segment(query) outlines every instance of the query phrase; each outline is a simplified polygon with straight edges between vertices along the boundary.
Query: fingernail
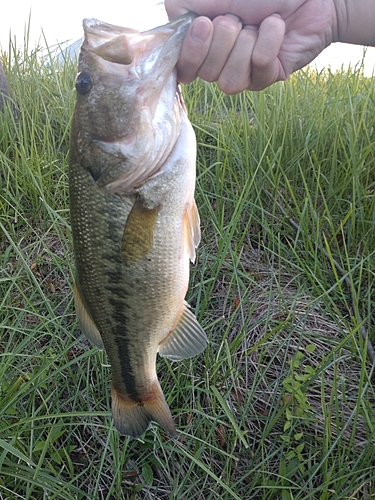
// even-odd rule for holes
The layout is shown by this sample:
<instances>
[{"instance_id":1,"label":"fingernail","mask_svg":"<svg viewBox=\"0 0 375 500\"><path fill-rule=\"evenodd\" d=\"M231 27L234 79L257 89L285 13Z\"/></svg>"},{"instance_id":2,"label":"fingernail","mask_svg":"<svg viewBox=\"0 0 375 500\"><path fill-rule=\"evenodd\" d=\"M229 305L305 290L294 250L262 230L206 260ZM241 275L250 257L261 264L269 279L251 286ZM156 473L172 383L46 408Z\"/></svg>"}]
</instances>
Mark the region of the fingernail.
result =
<instances>
[{"instance_id":1,"label":"fingernail","mask_svg":"<svg viewBox=\"0 0 375 500\"><path fill-rule=\"evenodd\" d=\"M192 26L191 32L190 34L193 40L202 43L206 42L210 34L211 30L210 21L206 18L197 18L194 22Z\"/></svg>"}]
</instances>

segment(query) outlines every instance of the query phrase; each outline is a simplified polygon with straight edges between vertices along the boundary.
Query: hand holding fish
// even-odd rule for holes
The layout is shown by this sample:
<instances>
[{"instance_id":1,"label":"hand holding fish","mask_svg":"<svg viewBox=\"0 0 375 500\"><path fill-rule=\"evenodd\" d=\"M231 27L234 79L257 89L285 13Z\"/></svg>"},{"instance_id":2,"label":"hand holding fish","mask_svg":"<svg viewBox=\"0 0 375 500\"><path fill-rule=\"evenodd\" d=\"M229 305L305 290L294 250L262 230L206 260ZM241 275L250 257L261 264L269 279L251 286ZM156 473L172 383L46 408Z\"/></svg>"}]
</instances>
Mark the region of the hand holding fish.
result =
<instances>
[{"instance_id":1,"label":"hand holding fish","mask_svg":"<svg viewBox=\"0 0 375 500\"><path fill-rule=\"evenodd\" d=\"M194 12L200 16L193 22L186 35L177 66L179 80L184 83L190 82L198 76L208 81L217 81L220 89L229 94L237 93L246 89L253 90L260 90L280 80L285 80L295 71L309 63L321 52L333 42L343 42L368 45L375 45L374 25L375 21L375 2L367 0L222 0L165 0L166 11L171 19L188 11Z\"/></svg>"}]
</instances>

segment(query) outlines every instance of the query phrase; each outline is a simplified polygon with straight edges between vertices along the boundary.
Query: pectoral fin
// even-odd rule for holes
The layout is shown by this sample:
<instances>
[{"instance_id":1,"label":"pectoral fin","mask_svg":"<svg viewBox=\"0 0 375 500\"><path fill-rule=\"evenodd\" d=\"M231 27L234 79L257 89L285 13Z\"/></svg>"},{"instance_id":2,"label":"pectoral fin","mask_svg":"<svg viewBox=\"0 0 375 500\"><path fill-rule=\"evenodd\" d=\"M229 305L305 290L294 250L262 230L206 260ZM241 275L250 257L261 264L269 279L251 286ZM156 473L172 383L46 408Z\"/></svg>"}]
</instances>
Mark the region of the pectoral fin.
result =
<instances>
[{"instance_id":1,"label":"pectoral fin","mask_svg":"<svg viewBox=\"0 0 375 500\"><path fill-rule=\"evenodd\" d=\"M185 302L179 319L174 330L159 346L159 354L163 357L176 361L192 357L202 352L205 348L208 341L205 333L199 324L195 316L188 308L188 304Z\"/></svg>"},{"instance_id":2,"label":"pectoral fin","mask_svg":"<svg viewBox=\"0 0 375 500\"><path fill-rule=\"evenodd\" d=\"M87 310L84 304L79 290L76 284L74 284L74 302L77 316L79 324L83 334L100 350L103 350L104 348L103 342L99 331Z\"/></svg>"},{"instance_id":3,"label":"pectoral fin","mask_svg":"<svg viewBox=\"0 0 375 500\"><path fill-rule=\"evenodd\" d=\"M191 204L187 205L184 217L185 237L185 242L190 260L190 261L194 263L196 255L195 249L196 249L200 242L201 237L200 226L200 219L197 207L194 198Z\"/></svg>"},{"instance_id":4,"label":"pectoral fin","mask_svg":"<svg viewBox=\"0 0 375 500\"><path fill-rule=\"evenodd\" d=\"M128 216L124 230L122 242L122 255L127 265L133 265L143 260L152 249L154 237L154 230L158 212L158 208L149 209L144 206L141 201L137 199L134 204Z\"/></svg>"}]
</instances>

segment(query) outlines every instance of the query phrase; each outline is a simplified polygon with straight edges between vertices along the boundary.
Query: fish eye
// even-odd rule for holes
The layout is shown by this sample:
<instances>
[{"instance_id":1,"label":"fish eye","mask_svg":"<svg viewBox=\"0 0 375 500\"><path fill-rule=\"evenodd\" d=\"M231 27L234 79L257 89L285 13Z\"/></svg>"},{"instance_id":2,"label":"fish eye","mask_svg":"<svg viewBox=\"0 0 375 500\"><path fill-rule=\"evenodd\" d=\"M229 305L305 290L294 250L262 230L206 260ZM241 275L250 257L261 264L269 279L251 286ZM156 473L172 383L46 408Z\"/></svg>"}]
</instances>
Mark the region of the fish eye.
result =
<instances>
[{"instance_id":1,"label":"fish eye","mask_svg":"<svg viewBox=\"0 0 375 500\"><path fill-rule=\"evenodd\" d=\"M82 95L86 95L91 89L93 84L91 76L87 73L82 72L77 75L75 86L76 86L76 88L77 92Z\"/></svg>"}]
</instances>

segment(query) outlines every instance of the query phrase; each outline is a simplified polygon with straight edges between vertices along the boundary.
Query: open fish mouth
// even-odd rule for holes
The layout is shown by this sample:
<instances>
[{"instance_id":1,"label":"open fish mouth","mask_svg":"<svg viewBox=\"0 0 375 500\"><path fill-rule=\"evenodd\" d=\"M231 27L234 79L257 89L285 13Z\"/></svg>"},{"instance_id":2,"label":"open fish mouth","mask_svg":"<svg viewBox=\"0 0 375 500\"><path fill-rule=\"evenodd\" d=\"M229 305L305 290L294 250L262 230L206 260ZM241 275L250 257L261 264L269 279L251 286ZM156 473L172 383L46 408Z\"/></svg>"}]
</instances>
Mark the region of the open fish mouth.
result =
<instances>
[{"instance_id":1,"label":"open fish mouth","mask_svg":"<svg viewBox=\"0 0 375 500\"><path fill-rule=\"evenodd\" d=\"M111 25L95 19L84 19L83 26L85 33L83 48L96 54L106 61L124 65L131 65L133 61L137 59L137 65L132 66L133 74L143 78L152 73L156 78L172 69L177 62L180 53L172 50L175 45L180 45L192 20L196 17L194 13L188 13L167 24L142 32L136 30ZM141 52L143 57L137 57Z\"/></svg>"}]
</instances>

